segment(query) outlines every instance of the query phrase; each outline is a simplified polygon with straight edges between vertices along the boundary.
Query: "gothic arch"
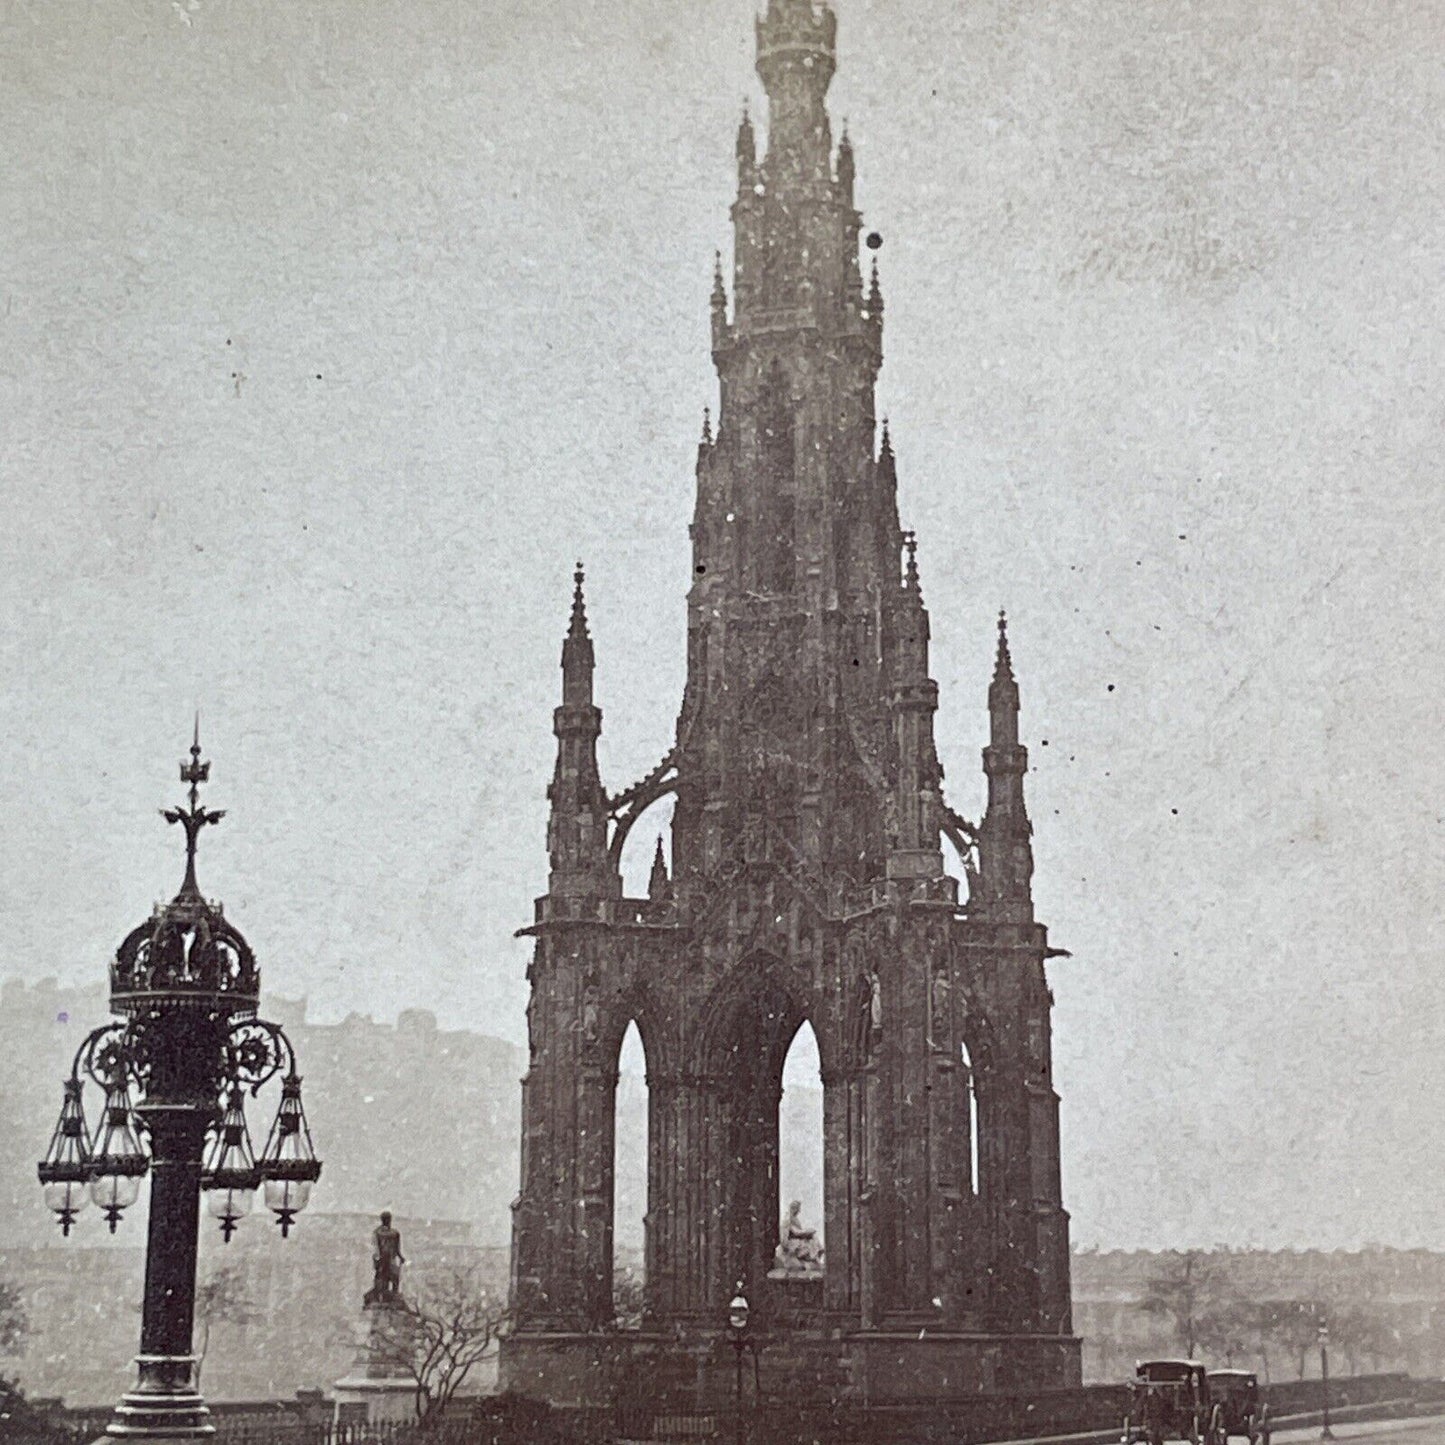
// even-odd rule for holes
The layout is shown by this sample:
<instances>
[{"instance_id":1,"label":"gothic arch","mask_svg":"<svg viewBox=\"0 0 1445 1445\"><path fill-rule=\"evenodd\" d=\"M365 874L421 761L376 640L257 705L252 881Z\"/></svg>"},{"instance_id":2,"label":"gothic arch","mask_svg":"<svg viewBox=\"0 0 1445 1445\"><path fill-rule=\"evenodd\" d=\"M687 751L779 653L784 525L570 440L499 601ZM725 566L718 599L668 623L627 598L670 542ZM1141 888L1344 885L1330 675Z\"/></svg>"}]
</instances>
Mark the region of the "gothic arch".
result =
<instances>
[{"instance_id":1,"label":"gothic arch","mask_svg":"<svg viewBox=\"0 0 1445 1445\"><path fill-rule=\"evenodd\" d=\"M968 1165L961 1182L975 1198L980 1194L981 1172L980 1148L981 1140L981 1118L977 1079L972 1055L966 1039L959 1042L959 1071L963 1094L962 1107L965 1111L968 1146Z\"/></svg>"},{"instance_id":2,"label":"gothic arch","mask_svg":"<svg viewBox=\"0 0 1445 1445\"><path fill-rule=\"evenodd\" d=\"M973 1008L970 1001L963 1014L960 1044L960 1062L966 1071L964 1083L968 1091L971 1141L974 1153L971 1179L972 1191L980 1200L989 1197L997 1185L1001 1161L998 1153L1003 1143L998 1136L999 1089L997 1040L990 1022Z\"/></svg>"},{"instance_id":3,"label":"gothic arch","mask_svg":"<svg viewBox=\"0 0 1445 1445\"><path fill-rule=\"evenodd\" d=\"M663 1025L663 1015L645 982L636 981L623 989L607 1004L596 1042L598 1057L611 1074L616 1075L621 1048L629 1025L636 1025L646 1061L649 1080L665 1072L671 1061L671 1049L667 1047L666 1031Z\"/></svg>"},{"instance_id":4,"label":"gothic arch","mask_svg":"<svg viewBox=\"0 0 1445 1445\"><path fill-rule=\"evenodd\" d=\"M841 1032L810 986L795 986L792 969L771 951L757 950L743 958L714 989L699 1014L688 1042L687 1057L696 1060L699 1073L712 1074L726 1067L730 1056L748 1036L766 1041L767 1072L780 1078L783 1062L803 1022L809 1023L817 1040L823 1076L827 1079L844 1062L848 1049L846 1023Z\"/></svg>"},{"instance_id":5,"label":"gothic arch","mask_svg":"<svg viewBox=\"0 0 1445 1445\"><path fill-rule=\"evenodd\" d=\"M836 1031L810 988L772 952L757 950L743 955L709 997L691 1034L689 1057L696 1061L701 1148L711 1164L697 1200L700 1218L707 1221L705 1251L708 1298L722 1303L739 1278L759 1287L773 1261L780 1207L780 1109L784 1063L804 1022L811 1025L825 1081L837 1058Z\"/></svg>"},{"instance_id":6,"label":"gothic arch","mask_svg":"<svg viewBox=\"0 0 1445 1445\"><path fill-rule=\"evenodd\" d=\"M782 1063L794 1035L810 1011L780 979L786 966L772 953L757 952L741 961L715 990L701 1013L697 1029L697 1046L692 1052L705 1073L715 1076L726 1070L734 1055L741 1054L748 1037L765 1043L764 1057L781 1078Z\"/></svg>"}]
</instances>

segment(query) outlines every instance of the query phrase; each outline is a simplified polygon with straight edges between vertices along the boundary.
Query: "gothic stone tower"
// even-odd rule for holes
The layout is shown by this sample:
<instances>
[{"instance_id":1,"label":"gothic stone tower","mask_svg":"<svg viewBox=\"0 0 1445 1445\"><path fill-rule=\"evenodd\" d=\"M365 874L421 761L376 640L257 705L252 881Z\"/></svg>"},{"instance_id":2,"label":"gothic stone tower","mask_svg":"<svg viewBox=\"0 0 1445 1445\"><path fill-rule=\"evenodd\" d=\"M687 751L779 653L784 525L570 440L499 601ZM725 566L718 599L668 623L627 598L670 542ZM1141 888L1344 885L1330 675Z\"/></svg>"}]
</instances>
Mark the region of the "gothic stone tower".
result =
<instances>
[{"instance_id":1,"label":"gothic stone tower","mask_svg":"<svg viewBox=\"0 0 1445 1445\"><path fill-rule=\"evenodd\" d=\"M706 1353L740 1279L770 1344L762 1363L828 1356L838 1366L829 1389L868 1399L1056 1387L1079 1381L1078 1341L1071 1336L1067 1216L1062 1208L1044 927L1034 920L1018 693L1002 618L989 703L986 812L974 827L945 801L933 730L937 698L913 535L900 531L894 458L886 426L878 442L873 395L882 357L883 300L876 271L862 284L852 145L833 141L824 98L835 66L835 15L811 0L773 0L757 27L757 68L768 96L768 147L760 159L749 119L739 129L732 308L719 263L711 305L721 411L698 448L686 687L673 748L646 779L615 795L599 779L593 654L579 572L565 644L549 834L550 877L534 919L521 1192L514 1206L513 1299L518 1327L503 1353L504 1383L557 1401L597 1399L620 1355ZM823 1073L826 1274L820 1279L769 1278L778 1225L778 1109L785 1052L805 1019L816 1032ZM649 1089L645 1326L638 1334L612 1332L614 1099L620 1043L634 1020L646 1051ZM645 808L674 793L670 874L659 850L648 898L624 898L618 866L624 840ZM943 839L965 859L967 900L944 868Z\"/></svg>"}]
</instances>

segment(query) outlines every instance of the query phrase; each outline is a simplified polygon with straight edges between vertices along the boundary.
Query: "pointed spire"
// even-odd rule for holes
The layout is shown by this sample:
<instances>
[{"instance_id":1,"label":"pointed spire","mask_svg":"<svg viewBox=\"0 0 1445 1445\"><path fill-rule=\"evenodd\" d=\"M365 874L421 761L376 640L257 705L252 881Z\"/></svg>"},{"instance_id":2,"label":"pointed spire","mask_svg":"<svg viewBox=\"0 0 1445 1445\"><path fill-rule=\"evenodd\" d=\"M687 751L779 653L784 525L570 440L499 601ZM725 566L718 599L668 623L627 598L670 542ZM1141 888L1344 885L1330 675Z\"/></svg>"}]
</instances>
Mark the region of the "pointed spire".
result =
<instances>
[{"instance_id":1,"label":"pointed spire","mask_svg":"<svg viewBox=\"0 0 1445 1445\"><path fill-rule=\"evenodd\" d=\"M573 577L574 585L568 633L568 639L588 639L589 633L586 612L584 587L585 579L585 569L580 559L576 562Z\"/></svg>"},{"instance_id":2,"label":"pointed spire","mask_svg":"<svg viewBox=\"0 0 1445 1445\"><path fill-rule=\"evenodd\" d=\"M671 882L665 855L662 835L658 834L648 885L648 898L655 901L661 901L671 897Z\"/></svg>"},{"instance_id":3,"label":"pointed spire","mask_svg":"<svg viewBox=\"0 0 1445 1445\"><path fill-rule=\"evenodd\" d=\"M592 683L594 667L594 652L587 619L584 590L585 572L579 559L573 574L574 585L568 629L563 643L561 664L563 673L563 706L590 706L592 702Z\"/></svg>"},{"instance_id":4,"label":"pointed spire","mask_svg":"<svg viewBox=\"0 0 1445 1445\"><path fill-rule=\"evenodd\" d=\"M743 110L737 136L737 159L740 172L751 171L756 165L756 142L747 99L743 103Z\"/></svg>"},{"instance_id":5,"label":"pointed spire","mask_svg":"<svg viewBox=\"0 0 1445 1445\"><path fill-rule=\"evenodd\" d=\"M921 589L917 558L917 544L916 533L910 529L903 533L903 544L906 555L904 585L908 592L915 595L921 595Z\"/></svg>"},{"instance_id":6,"label":"pointed spire","mask_svg":"<svg viewBox=\"0 0 1445 1445\"><path fill-rule=\"evenodd\" d=\"M897 475L895 454L893 450L888 420L885 416L882 425L877 463L879 476L886 490L896 488Z\"/></svg>"},{"instance_id":7,"label":"pointed spire","mask_svg":"<svg viewBox=\"0 0 1445 1445\"><path fill-rule=\"evenodd\" d=\"M711 323L713 347L715 351L727 343L730 330L727 317L728 303L727 291L724 279L721 253L719 249L715 254L715 262L711 301Z\"/></svg>"},{"instance_id":8,"label":"pointed spire","mask_svg":"<svg viewBox=\"0 0 1445 1445\"><path fill-rule=\"evenodd\" d=\"M710 446L713 441L713 435L710 412L710 407L706 406L704 408L701 441L702 446Z\"/></svg>"},{"instance_id":9,"label":"pointed spire","mask_svg":"<svg viewBox=\"0 0 1445 1445\"><path fill-rule=\"evenodd\" d=\"M875 255L872 262L870 274L870 283L867 306L870 317L876 321L881 320L884 306L877 259Z\"/></svg>"},{"instance_id":10,"label":"pointed spire","mask_svg":"<svg viewBox=\"0 0 1445 1445\"><path fill-rule=\"evenodd\" d=\"M553 729L557 742L556 764L548 793L549 894L593 895L614 890L616 871L609 866L606 848L607 799L597 769L597 743L603 717L593 700L595 661L586 612L583 563L576 563L569 623L561 654L562 686L561 705L553 711Z\"/></svg>"},{"instance_id":11,"label":"pointed spire","mask_svg":"<svg viewBox=\"0 0 1445 1445\"><path fill-rule=\"evenodd\" d=\"M896 682L909 685L924 685L926 692L936 700L936 690L929 681L929 651L930 629L928 616L923 602L917 556L917 541L914 531L906 530L901 533L904 561L900 603L896 616L894 676ZM928 700L921 693L919 699Z\"/></svg>"},{"instance_id":12,"label":"pointed spire","mask_svg":"<svg viewBox=\"0 0 1445 1445\"><path fill-rule=\"evenodd\" d=\"M995 685L1016 685L1013 670L1008 638L1006 612L1001 609L998 620L998 637L994 681Z\"/></svg>"},{"instance_id":13,"label":"pointed spire","mask_svg":"<svg viewBox=\"0 0 1445 1445\"><path fill-rule=\"evenodd\" d=\"M1008 636L1006 613L1000 610L995 668L988 696L991 725L991 742L1004 747L1016 747L1018 743L1018 723L1020 707L1019 691L1014 674Z\"/></svg>"},{"instance_id":14,"label":"pointed spire","mask_svg":"<svg viewBox=\"0 0 1445 1445\"><path fill-rule=\"evenodd\" d=\"M998 921L1032 925L1031 877L1033 867L1029 823L1024 795L1024 779L1028 766L1027 749L1019 744L1019 692L1014 675L1005 614L1000 611L995 670L988 697L990 716L990 740L982 755L988 790L988 803L980 829L979 848L985 906Z\"/></svg>"},{"instance_id":15,"label":"pointed spire","mask_svg":"<svg viewBox=\"0 0 1445 1445\"><path fill-rule=\"evenodd\" d=\"M837 184L845 202L851 206L855 186L856 172L854 151L845 117L837 154L836 170Z\"/></svg>"}]
</instances>

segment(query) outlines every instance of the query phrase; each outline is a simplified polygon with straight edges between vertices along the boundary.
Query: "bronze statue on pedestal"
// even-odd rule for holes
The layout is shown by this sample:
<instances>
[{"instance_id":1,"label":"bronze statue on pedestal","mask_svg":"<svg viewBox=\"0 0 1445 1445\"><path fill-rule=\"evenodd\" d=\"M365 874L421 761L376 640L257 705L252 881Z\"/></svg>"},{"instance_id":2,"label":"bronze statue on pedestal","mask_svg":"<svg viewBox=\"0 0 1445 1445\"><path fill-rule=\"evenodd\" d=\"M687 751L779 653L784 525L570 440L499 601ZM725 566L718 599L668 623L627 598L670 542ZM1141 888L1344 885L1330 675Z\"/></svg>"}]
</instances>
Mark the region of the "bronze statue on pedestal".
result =
<instances>
[{"instance_id":1,"label":"bronze statue on pedestal","mask_svg":"<svg viewBox=\"0 0 1445 1445\"><path fill-rule=\"evenodd\" d=\"M364 1307L395 1305L400 1301L399 1283L401 1266L406 1262L401 1252L400 1233L392 1224L392 1214L384 1210L380 1216L380 1223L373 1233L373 1284L364 1297Z\"/></svg>"}]
</instances>

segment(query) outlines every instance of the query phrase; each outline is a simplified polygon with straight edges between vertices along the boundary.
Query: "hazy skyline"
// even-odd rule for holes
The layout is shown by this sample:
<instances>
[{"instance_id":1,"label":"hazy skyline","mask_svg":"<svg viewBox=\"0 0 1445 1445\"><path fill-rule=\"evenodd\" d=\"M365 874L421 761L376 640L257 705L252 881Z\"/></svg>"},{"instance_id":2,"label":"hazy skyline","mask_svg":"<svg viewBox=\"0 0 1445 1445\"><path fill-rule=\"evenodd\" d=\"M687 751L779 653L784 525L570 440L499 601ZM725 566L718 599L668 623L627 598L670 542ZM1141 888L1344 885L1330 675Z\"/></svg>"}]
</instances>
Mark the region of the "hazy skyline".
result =
<instances>
[{"instance_id":1,"label":"hazy skyline","mask_svg":"<svg viewBox=\"0 0 1445 1445\"><path fill-rule=\"evenodd\" d=\"M752 4L387 1L133 0L125 4L0 0L0 477L6 489L0 657L0 976L97 980L123 933L180 883L180 840L162 824L197 706L224 826L202 841L201 882L248 934L270 993L308 996L318 1017L426 1006L452 1025L524 1040L527 945L512 938L545 883L545 792L572 560L587 559L607 785L624 788L667 749L682 689L692 463L703 405L717 406L706 329L713 247L728 251L734 132L745 96L766 123L752 67ZM1217 0L1113 6L1102 0L841 0L833 114L857 145L859 206L880 233L886 316L880 407L891 416L905 526L918 529L949 801L976 817L994 614L1008 607L1028 745L1039 915L1074 958L1052 965L1067 1204L1081 1245L1445 1243L1438 1198L1442 1061L1441 606L1445 33L1426 0ZM642 878L656 828L633 835Z\"/></svg>"}]
</instances>

